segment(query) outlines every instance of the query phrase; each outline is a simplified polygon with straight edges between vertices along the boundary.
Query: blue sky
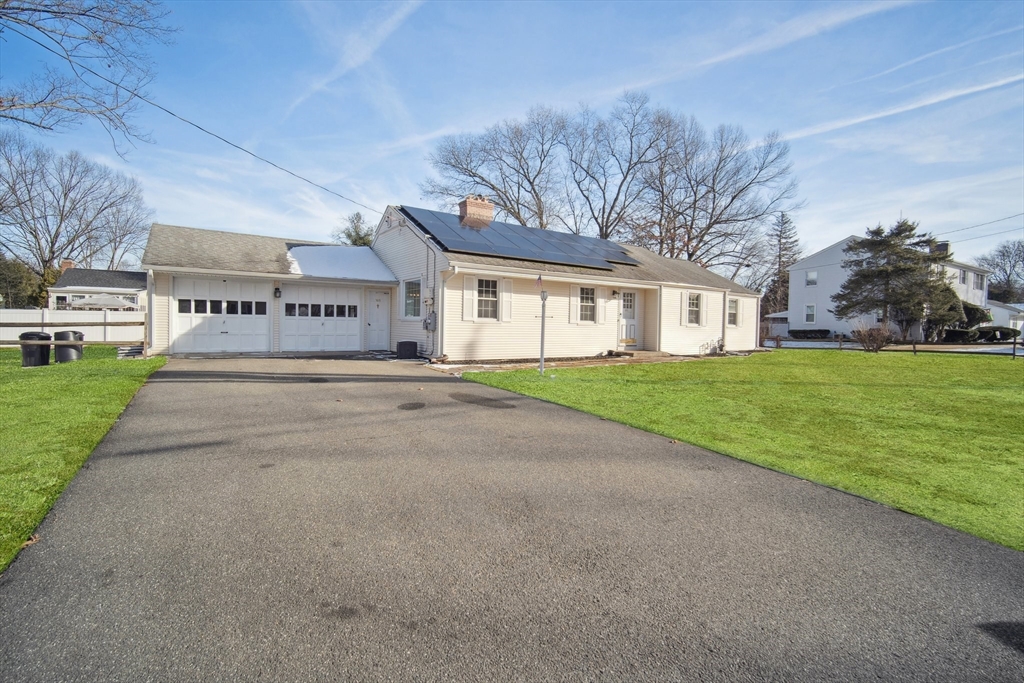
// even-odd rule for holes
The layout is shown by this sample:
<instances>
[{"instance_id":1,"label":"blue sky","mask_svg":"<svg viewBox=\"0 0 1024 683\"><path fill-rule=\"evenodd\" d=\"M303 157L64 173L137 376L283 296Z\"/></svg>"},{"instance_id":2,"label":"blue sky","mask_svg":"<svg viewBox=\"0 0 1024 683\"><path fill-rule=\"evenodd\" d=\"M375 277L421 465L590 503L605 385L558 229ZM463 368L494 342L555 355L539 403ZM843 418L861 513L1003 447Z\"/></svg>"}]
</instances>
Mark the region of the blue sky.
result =
<instances>
[{"instance_id":1,"label":"blue sky","mask_svg":"<svg viewBox=\"0 0 1024 683\"><path fill-rule=\"evenodd\" d=\"M502 119L521 117L535 103L573 110L582 103L603 112L627 89L644 89L657 105L697 117L706 127L737 123L754 139L774 129L787 136L804 206L794 217L807 253L906 215L934 234L948 233L958 260L970 260L1004 240L1024 237L1022 216L967 231L959 229L1024 212L1024 2L747 3L435 2L418 3L240 2L168 3L172 23L180 28L173 44L153 49L158 75L148 92L158 103L330 189L379 210L390 204L426 205L418 185L432 173L426 158L441 135L479 131ZM154 137L118 159L105 133L93 123L40 139L57 150L76 149L139 178L159 222L321 240L356 207L250 158L156 110L144 109L136 121ZM15 80L45 56L7 35L1 76Z\"/></svg>"}]
</instances>

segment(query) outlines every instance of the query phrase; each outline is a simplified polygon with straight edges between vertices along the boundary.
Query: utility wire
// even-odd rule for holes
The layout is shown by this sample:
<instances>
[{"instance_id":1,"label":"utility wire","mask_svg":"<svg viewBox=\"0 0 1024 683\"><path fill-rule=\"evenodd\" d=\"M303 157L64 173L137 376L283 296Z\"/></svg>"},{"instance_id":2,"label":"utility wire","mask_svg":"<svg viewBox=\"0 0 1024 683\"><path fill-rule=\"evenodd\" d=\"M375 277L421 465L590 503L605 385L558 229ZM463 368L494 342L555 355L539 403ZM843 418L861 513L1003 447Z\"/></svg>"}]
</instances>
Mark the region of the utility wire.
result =
<instances>
[{"instance_id":1,"label":"utility wire","mask_svg":"<svg viewBox=\"0 0 1024 683\"><path fill-rule=\"evenodd\" d=\"M248 155L300 180L348 202L372 212L383 215L383 212L356 201L294 172L231 141L176 113L133 90L115 82L109 79L85 65L79 63L60 53L36 39L5 23L5 27L75 67L85 71L119 89L129 93L143 102L162 111L176 119Z\"/></svg>"},{"instance_id":2,"label":"utility wire","mask_svg":"<svg viewBox=\"0 0 1024 683\"><path fill-rule=\"evenodd\" d=\"M937 236L969 230L975 228L989 225L1007 220L1021 216L1024 216L1024 213L1019 213L1009 216L984 223L983 223L941 233L936 233Z\"/></svg>"}]
</instances>

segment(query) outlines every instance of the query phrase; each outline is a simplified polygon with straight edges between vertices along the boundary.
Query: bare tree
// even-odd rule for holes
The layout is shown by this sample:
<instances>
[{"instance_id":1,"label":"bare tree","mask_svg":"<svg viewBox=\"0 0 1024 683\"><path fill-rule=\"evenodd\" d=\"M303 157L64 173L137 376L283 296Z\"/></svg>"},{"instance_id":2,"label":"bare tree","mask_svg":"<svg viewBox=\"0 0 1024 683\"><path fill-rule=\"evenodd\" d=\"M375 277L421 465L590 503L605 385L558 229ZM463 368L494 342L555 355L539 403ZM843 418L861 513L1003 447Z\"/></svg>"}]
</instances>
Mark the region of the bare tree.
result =
<instances>
[{"instance_id":1,"label":"bare tree","mask_svg":"<svg viewBox=\"0 0 1024 683\"><path fill-rule=\"evenodd\" d=\"M638 237L666 256L686 259L735 278L745 267L763 284L772 258L763 241L764 224L780 211L795 208L796 183L792 179L788 145L772 132L758 145L752 145L739 127L720 126L710 137L693 117L675 121L664 161L650 168L645 176L646 191L643 197L644 215L650 216Z\"/></svg>"},{"instance_id":2,"label":"bare tree","mask_svg":"<svg viewBox=\"0 0 1024 683\"><path fill-rule=\"evenodd\" d=\"M560 202L558 195L558 142L565 124L562 116L550 108L535 107L528 112L526 121L508 120L490 128L483 134L450 136L443 138L429 160L441 179L426 181L421 188L425 196L440 200L449 207L470 194L484 194L493 201L500 217L508 217L524 225L543 228L551 227Z\"/></svg>"},{"instance_id":3,"label":"bare tree","mask_svg":"<svg viewBox=\"0 0 1024 683\"><path fill-rule=\"evenodd\" d=\"M152 79L152 64L145 45L151 41L166 41L173 30L163 25L167 12L155 0L0 0L0 28L6 40L20 42L26 51L33 46L50 54L43 67L22 83L0 88L0 119L37 129L52 130L67 127L85 118L97 120L115 140L115 135L140 139L144 136L129 120L139 104L137 95Z\"/></svg>"},{"instance_id":4,"label":"bare tree","mask_svg":"<svg viewBox=\"0 0 1024 683\"><path fill-rule=\"evenodd\" d=\"M1018 239L1001 243L991 252L976 259L977 264L992 271L989 280L989 298L1006 303L1018 303L1024 300L1024 240Z\"/></svg>"},{"instance_id":5,"label":"bare tree","mask_svg":"<svg viewBox=\"0 0 1024 683\"><path fill-rule=\"evenodd\" d=\"M100 164L93 163L74 151L61 156L48 149L30 144L19 136L0 132L0 249L25 264L42 279L45 287L56 281L58 263L65 258L85 263L119 267L127 255L137 250L145 236L150 213L143 203L141 188L137 181Z\"/></svg>"},{"instance_id":6,"label":"bare tree","mask_svg":"<svg viewBox=\"0 0 1024 683\"><path fill-rule=\"evenodd\" d=\"M664 150L663 137L671 119L665 111L652 109L646 93L630 92L625 94L607 118L602 118L589 109L582 109L566 127L563 136L563 144L567 152L570 179L578 197L578 218L586 222L566 227L577 233L587 231L595 232L601 239L610 239L625 233L645 187L643 175Z\"/></svg>"}]
</instances>

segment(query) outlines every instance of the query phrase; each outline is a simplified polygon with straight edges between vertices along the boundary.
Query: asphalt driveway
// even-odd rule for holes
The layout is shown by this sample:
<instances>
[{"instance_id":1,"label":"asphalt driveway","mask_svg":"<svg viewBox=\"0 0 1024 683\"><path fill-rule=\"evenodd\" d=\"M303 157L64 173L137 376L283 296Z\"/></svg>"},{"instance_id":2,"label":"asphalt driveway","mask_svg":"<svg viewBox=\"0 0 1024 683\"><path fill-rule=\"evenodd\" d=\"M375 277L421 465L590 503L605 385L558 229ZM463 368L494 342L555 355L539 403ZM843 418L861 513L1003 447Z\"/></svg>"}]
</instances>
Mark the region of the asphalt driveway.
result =
<instances>
[{"instance_id":1,"label":"asphalt driveway","mask_svg":"<svg viewBox=\"0 0 1024 683\"><path fill-rule=\"evenodd\" d=\"M173 360L144 387L39 528L40 539L0 577L0 677L3 681L422 680L1023 680L1024 676L1024 554L828 489L573 411L455 379L403 361L247 360Z\"/></svg>"}]
</instances>

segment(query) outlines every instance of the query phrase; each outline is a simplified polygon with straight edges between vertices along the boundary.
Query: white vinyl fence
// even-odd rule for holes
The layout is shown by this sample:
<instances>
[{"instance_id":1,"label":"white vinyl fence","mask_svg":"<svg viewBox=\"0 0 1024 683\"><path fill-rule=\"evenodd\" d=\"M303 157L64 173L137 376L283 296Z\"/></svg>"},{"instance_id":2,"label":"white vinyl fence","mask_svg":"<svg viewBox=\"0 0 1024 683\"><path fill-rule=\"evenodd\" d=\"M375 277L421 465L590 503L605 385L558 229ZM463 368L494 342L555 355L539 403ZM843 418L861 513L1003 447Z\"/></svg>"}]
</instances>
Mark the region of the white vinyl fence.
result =
<instances>
[{"instance_id":1,"label":"white vinyl fence","mask_svg":"<svg viewBox=\"0 0 1024 683\"><path fill-rule=\"evenodd\" d=\"M103 323L145 322L146 313L139 311L102 311L7 309L0 309L0 322L5 324L24 323L24 326L9 327L5 325L0 328L0 341L17 343L20 334L30 331L45 332L51 334L61 331L81 331L84 335L84 341L87 345L91 341L141 343L145 332L145 325L127 326L102 326ZM76 327L75 323L96 323L93 325ZM59 325L66 322L67 326Z\"/></svg>"}]
</instances>

